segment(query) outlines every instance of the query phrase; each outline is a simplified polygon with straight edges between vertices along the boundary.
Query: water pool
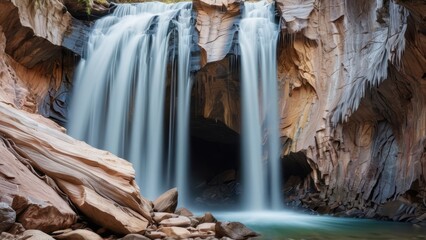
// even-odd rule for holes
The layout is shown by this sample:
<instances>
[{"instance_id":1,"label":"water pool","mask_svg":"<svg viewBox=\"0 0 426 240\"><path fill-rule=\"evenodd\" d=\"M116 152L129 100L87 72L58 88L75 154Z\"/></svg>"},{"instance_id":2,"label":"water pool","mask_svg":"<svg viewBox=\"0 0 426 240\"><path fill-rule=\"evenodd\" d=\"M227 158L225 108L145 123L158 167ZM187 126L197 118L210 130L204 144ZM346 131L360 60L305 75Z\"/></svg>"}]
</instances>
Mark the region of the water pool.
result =
<instances>
[{"instance_id":1,"label":"water pool","mask_svg":"<svg viewBox=\"0 0 426 240\"><path fill-rule=\"evenodd\" d=\"M407 223L390 222L365 219L344 218L336 217L308 215L286 211L264 212L213 212L217 219L221 221L237 221L241 222L262 235L259 239L349 239L375 239L379 240L392 239L426 239L426 228L420 226Z\"/></svg>"}]
</instances>

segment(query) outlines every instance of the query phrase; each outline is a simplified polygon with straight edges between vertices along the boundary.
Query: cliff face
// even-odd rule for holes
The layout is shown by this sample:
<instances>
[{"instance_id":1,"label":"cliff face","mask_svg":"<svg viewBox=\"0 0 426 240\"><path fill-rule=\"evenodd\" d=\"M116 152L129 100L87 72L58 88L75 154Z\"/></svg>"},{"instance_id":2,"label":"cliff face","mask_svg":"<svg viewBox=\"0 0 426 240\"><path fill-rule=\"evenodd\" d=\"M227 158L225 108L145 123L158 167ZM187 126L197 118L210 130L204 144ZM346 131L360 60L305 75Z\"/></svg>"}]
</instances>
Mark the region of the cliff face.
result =
<instances>
[{"instance_id":1,"label":"cliff face","mask_svg":"<svg viewBox=\"0 0 426 240\"><path fill-rule=\"evenodd\" d=\"M354 209L361 215L373 216L379 206L397 199L418 202L426 196L426 167L425 65L425 38L424 3L420 1L403 2L399 5L392 1L318 1L281 1L276 2L280 15L282 34L278 56L278 75L280 87L281 133L284 161L289 153L303 153L312 169L311 176L297 188L295 195L299 198L304 198L304 205L327 212L333 212ZM225 97L239 93L238 87L232 87L227 83L218 83L224 73L223 62L208 65L200 71L199 86L202 86L200 114L205 117L221 120L231 128L237 130L235 119L239 116L229 114L239 105L239 99ZM313 202L305 193L313 190L319 193ZM207 77L203 70L214 74ZM312 182L314 189L309 189Z\"/></svg>"},{"instance_id":2,"label":"cliff face","mask_svg":"<svg viewBox=\"0 0 426 240\"><path fill-rule=\"evenodd\" d=\"M317 188L329 206L359 207L362 211L366 206L372 206L394 200L411 189L413 196L405 196L420 199L425 197L425 123L424 74L425 70L424 35L419 28L422 22L415 18L415 12L411 12L391 1L379 6L379 2L364 1L352 6L348 2L339 4L323 3L311 13L310 25L316 27L317 36L313 39L311 34L299 33L292 45L284 47L285 51L291 51L296 58L290 59L281 54L282 66L278 73L284 81L282 117L283 116L282 135L291 141L285 147L286 152L305 152L314 171L312 175ZM304 114L295 114L293 118L287 114L297 109ZM296 94L298 105L289 105ZM285 66L290 66L290 75ZM311 32L308 26L305 31Z\"/></svg>"},{"instance_id":3,"label":"cliff face","mask_svg":"<svg viewBox=\"0 0 426 240\"><path fill-rule=\"evenodd\" d=\"M3 86L0 90L4 92L0 97L3 101L30 112L39 112L47 117L51 117L59 122L65 121L64 105L66 105L65 97L74 67L75 61L73 56L61 47L62 42L71 23L71 16L59 1L48 1L44 4L36 4L32 1L0 1L1 13L0 19L0 56L1 72L0 77Z\"/></svg>"},{"instance_id":4,"label":"cliff face","mask_svg":"<svg viewBox=\"0 0 426 240\"><path fill-rule=\"evenodd\" d=\"M366 1L278 0L276 4L281 26L281 37L277 54L280 103L282 154L284 165L288 162L306 161L310 168L310 175L292 186L291 199L315 210L334 213L351 211L362 216L387 216L396 220L413 220L424 212L420 203L426 196L426 42L425 3L421 1ZM83 181L71 176L50 174L64 192L72 196L70 200L85 213L95 211L101 216L117 214L123 217L122 221L139 221L143 226L149 219L150 205L136 195L140 192L133 182L134 172L124 161L75 142L56 132L54 141L61 141L60 146L46 147L55 153L53 157L40 149L27 146L26 141L40 142L38 134L23 135L16 133L13 129L25 129L29 126L40 126L29 120L35 115L18 114L14 109L41 114L62 123L66 121L66 96L78 57L66 49L67 48L80 55L90 26L73 18L67 10L81 12L82 8L70 1L48 1L44 4L32 4L32 1L0 0L0 110L5 114L0 119L6 127L0 128L0 132L8 138L0 140L0 151L17 153L7 155L10 162L31 155L44 159L62 159L59 164L69 165L65 146L75 146L75 151L89 151L104 160L110 157L120 170L102 166L102 177L90 179L90 174L80 176ZM195 0L194 5L201 58L201 69L195 73L195 84L192 103L195 115L224 123L238 133L240 126L240 89L238 48L236 44L237 24L241 16L242 1L213 1ZM76 220L73 210L58 207L65 224L59 227L67 227ZM100 163L74 152L73 158L78 159L82 167L78 171ZM112 172L118 185L111 188L104 186L100 182ZM409 206L393 214L386 210L389 203ZM38 122L58 130L62 130L51 122L36 116ZM103 190L97 195L92 190L91 181L98 182ZM108 12L105 6L97 5L100 15ZM79 197L84 193L93 196L87 201ZM48 176L46 165L37 167ZM37 158L29 158L29 165L35 165ZM113 194L114 190L120 192L127 200ZM412 207L417 209L407 215L404 211ZM66 204L58 197L53 204ZM8 147L9 141L17 143L17 147ZM114 208L116 202L127 211ZM125 232L130 230L123 226L118 231ZM14 117L25 121L11 121ZM17 163L16 168L21 168L23 163ZM30 181L16 177L17 181ZM109 222L99 222L108 227ZM104 198L112 194L115 198Z\"/></svg>"}]
</instances>

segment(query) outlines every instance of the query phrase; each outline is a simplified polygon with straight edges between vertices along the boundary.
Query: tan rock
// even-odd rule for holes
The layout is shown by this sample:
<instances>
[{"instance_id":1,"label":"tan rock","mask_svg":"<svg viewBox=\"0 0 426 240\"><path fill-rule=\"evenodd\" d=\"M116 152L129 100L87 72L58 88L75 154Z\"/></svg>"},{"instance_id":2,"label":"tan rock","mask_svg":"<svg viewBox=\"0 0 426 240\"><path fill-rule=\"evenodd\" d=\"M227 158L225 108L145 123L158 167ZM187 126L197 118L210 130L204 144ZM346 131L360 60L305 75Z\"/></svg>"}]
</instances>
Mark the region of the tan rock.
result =
<instances>
[{"instance_id":1,"label":"tan rock","mask_svg":"<svg viewBox=\"0 0 426 240\"><path fill-rule=\"evenodd\" d=\"M259 235L255 232L254 232L242 224L238 222L217 222L215 225L215 229L216 237L229 237L233 239L245 239L258 236Z\"/></svg>"},{"instance_id":2,"label":"tan rock","mask_svg":"<svg viewBox=\"0 0 426 240\"><path fill-rule=\"evenodd\" d=\"M9 203L18 214L17 221L21 223L25 229L38 229L46 232L50 232L69 227L77 220L76 215L66 202L49 186L40 179L35 176L20 160L18 160L19 155L13 149L10 142L0 137L0 154L2 157L2 161L0 164L0 190L2 193L0 200Z\"/></svg>"},{"instance_id":3,"label":"tan rock","mask_svg":"<svg viewBox=\"0 0 426 240\"><path fill-rule=\"evenodd\" d=\"M186 208L180 208L176 210L175 213L175 214L184 216L186 217L190 217L194 216L192 212Z\"/></svg>"},{"instance_id":4,"label":"tan rock","mask_svg":"<svg viewBox=\"0 0 426 240\"><path fill-rule=\"evenodd\" d=\"M129 234L120 239L121 240L148 240L150 239L142 235L138 234Z\"/></svg>"},{"instance_id":5,"label":"tan rock","mask_svg":"<svg viewBox=\"0 0 426 240\"><path fill-rule=\"evenodd\" d=\"M21 238L21 239L30 240L55 240L54 238L47 234L39 230L26 230L23 234Z\"/></svg>"},{"instance_id":6,"label":"tan rock","mask_svg":"<svg viewBox=\"0 0 426 240\"><path fill-rule=\"evenodd\" d=\"M167 237L168 236L164 233L160 231L148 231L145 233L145 237L146 236L151 239L159 239Z\"/></svg>"},{"instance_id":7,"label":"tan rock","mask_svg":"<svg viewBox=\"0 0 426 240\"><path fill-rule=\"evenodd\" d=\"M185 239L189 237L190 236L190 232L186 229L181 227L164 227L158 230L164 233L169 237L175 238L178 239Z\"/></svg>"},{"instance_id":8,"label":"tan rock","mask_svg":"<svg viewBox=\"0 0 426 240\"><path fill-rule=\"evenodd\" d=\"M215 231L215 229L216 223L202 223L197 226L197 230L201 231L202 232Z\"/></svg>"},{"instance_id":9,"label":"tan rock","mask_svg":"<svg viewBox=\"0 0 426 240\"><path fill-rule=\"evenodd\" d=\"M34 67L37 63L45 61L59 53L58 49L61 45L65 34L71 22L71 15L66 11L64 11L64 5L58 0L45 1L41 4L37 4L31 0L6 0L0 2L0 23L8 41L6 48L6 52L21 64L29 68Z\"/></svg>"},{"instance_id":10,"label":"tan rock","mask_svg":"<svg viewBox=\"0 0 426 240\"><path fill-rule=\"evenodd\" d=\"M134 179L134 171L130 163L107 152L95 149L84 143L76 140L57 130L49 127L32 119L30 114L17 110L0 102L0 132L14 142L13 149L21 155L25 155L27 163L33 166L54 180L58 186L81 211L94 222L113 231L126 234L143 231L151 219L149 202L142 198Z\"/></svg>"},{"instance_id":11,"label":"tan rock","mask_svg":"<svg viewBox=\"0 0 426 240\"><path fill-rule=\"evenodd\" d=\"M203 216L196 218L198 219L200 223L216 223L217 221L215 217L209 212L206 212Z\"/></svg>"},{"instance_id":12,"label":"tan rock","mask_svg":"<svg viewBox=\"0 0 426 240\"><path fill-rule=\"evenodd\" d=\"M237 29L236 24L238 20L238 16L240 13L240 8L241 0L223 0L219 1L207 0L195 0L193 3L193 7L197 13L196 29L199 31L199 45L201 48L201 66L203 66L210 62L218 61L222 59L227 55L231 48L234 35Z\"/></svg>"},{"instance_id":13,"label":"tan rock","mask_svg":"<svg viewBox=\"0 0 426 240\"><path fill-rule=\"evenodd\" d=\"M162 221L163 220L171 218L177 218L178 216L177 214L162 212L154 212L154 216L153 217L154 221L158 223Z\"/></svg>"},{"instance_id":14,"label":"tan rock","mask_svg":"<svg viewBox=\"0 0 426 240\"><path fill-rule=\"evenodd\" d=\"M59 235L54 235L55 239L64 240L100 240L104 239L97 234L91 231L83 229L78 229L76 230L75 230L63 233Z\"/></svg>"},{"instance_id":15,"label":"tan rock","mask_svg":"<svg viewBox=\"0 0 426 240\"><path fill-rule=\"evenodd\" d=\"M0 239L5 240L18 240L19 238L19 237L13 234L6 232L1 232L0 235Z\"/></svg>"},{"instance_id":16,"label":"tan rock","mask_svg":"<svg viewBox=\"0 0 426 240\"><path fill-rule=\"evenodd\" d=\"M202 126L210 125L221 127L221 122L225 130L227 127L233 130L234 138L239 139L238 134L240 127L241 118L240 113L241 108L240 101L240 86L239 71L236 69L229 69L229 65L235 64L235 59L231 57L225 57L223 60L207 65L197 72L195 76L197 87L198 97L192 100L192 101L197 103L196 115L202 119L206 119L208 120L199 121L199 125ZM211 141L217 141L224 142L229 141L233 138L227 132L221 133L227 137L218 139L210 139L212 134L204 134L198 137Z\"/></svg>"},{"instance_id":17,"label":"tan rock","mask_svg":"<svg viewBox=\"0 0 426 240\"><path fill-rule=\"evenodd\" d=\"M166 212L173 213L176 209L178 202L178 195L177 188L174 188L167 191L158 197L153 203L154 207L153 206L154 211L161 212Z\"/></svg>"},{"instance_id":18,"label":"tan rock","mask_svg":"<svg viewBox=\"0 0 426 240\"><path fill-rule=\"evenodd\" d=\"M175 218L170 218L162 220L159 224L168 227L173 227L171 226L180 227L187 227L191 226L191 220L187 217L183 216L179 216Z\"/></svg>"}]
</instances>

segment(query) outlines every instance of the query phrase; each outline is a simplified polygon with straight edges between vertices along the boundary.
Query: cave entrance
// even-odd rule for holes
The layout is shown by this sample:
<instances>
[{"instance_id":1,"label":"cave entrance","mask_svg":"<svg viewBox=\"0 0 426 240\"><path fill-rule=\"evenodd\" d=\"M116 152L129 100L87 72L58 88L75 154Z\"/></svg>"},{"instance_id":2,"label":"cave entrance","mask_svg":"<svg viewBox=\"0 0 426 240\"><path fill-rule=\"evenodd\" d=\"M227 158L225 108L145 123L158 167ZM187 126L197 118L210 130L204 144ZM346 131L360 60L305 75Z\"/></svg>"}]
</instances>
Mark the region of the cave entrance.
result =
<instances>
[{"instance_id":1,"label":"cave entrance","mask_svg":"<svg viewBox=\"0 0 426 240\"><path fill-rule=\"evenodd\" d=\"M282 177L282 186L284 197L284 202L288 205L293 203L299 199L306 191L312 188L310 179L310 175L312 171L312 169L308 162L306 155L302 152L290 152L290 154L286 155L281 158L283 176Z\"/></svg>"},{"instance_id":2,"label":"cave entrance","mask_svg":"<svg viewBox=\"0 0 426 240\"><path fill-rule=\"evenodd\" d=\"M240 138L238 133L229 128L223 123L219 121L199 117L191 119L190 136L190 180L189 182L192 195L190 197L192 205L199 208L219 208L223 210L226 205L230 207L238 202L239 189L238 191L239 181L240 157Z\"/></svg>"}]
</instances>

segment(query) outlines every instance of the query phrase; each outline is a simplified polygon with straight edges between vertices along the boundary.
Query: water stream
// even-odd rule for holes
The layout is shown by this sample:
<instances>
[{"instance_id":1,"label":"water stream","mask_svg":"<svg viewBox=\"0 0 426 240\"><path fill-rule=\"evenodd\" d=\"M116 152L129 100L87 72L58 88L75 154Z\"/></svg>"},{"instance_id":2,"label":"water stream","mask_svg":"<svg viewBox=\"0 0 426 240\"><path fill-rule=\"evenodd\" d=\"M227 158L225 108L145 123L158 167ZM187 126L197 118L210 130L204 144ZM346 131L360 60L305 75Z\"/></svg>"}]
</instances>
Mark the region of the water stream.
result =
<instances>
[{"instance_id":1,"label":"water stream","mask_svg":"<svg viewBox=\"0 0 426 240\"><path fill-rule=\"evenodd\" d=\"M280 188L280 179L281 181L279 158L280 147L279 132L278 99L276 60L276 49L278 34L278 26L275 22L274 5L266 1L258 2L244 2L243 18L240 23L239 36L239 41L241 52L241 83L242 105L242 127L241 131L242 147L242 167L243 174L242 187L244 209L259 210L271 208L278 209L281 203Z\"/></svg>"},{"instance_id":2,"label":"water stream","mask_svg":"<svg viewBox=\"0 0 426 240\"><path fill-rule=\"evenodd\" d=\"M177 185L181 193L186 191L186 177L189 106L191 83L189 68L190 47L192 35L192 4L188 2L169 4L153 2L138 4L119 4L113 14L97 21L90 36L85 55L79 65L76 73L68 127L71 136L83 140L96 147L107 150L132 162L136 171L136 178L144 196L154 199L168 188ZM177 65L171 76L172 85L177 87L177 94L171 94L172 102L176 104L177 110L170 118L169 141L177 146L169 146L170 151L174 151L172 162L176 162L178 167L171 171L167 171L172 163L165 160L167 150L164 130L167 123L164 122L167 79L168 74L167 67L171 62ZM170 179L169 183L163 179Z\"/></svg>"}]
</instances>

